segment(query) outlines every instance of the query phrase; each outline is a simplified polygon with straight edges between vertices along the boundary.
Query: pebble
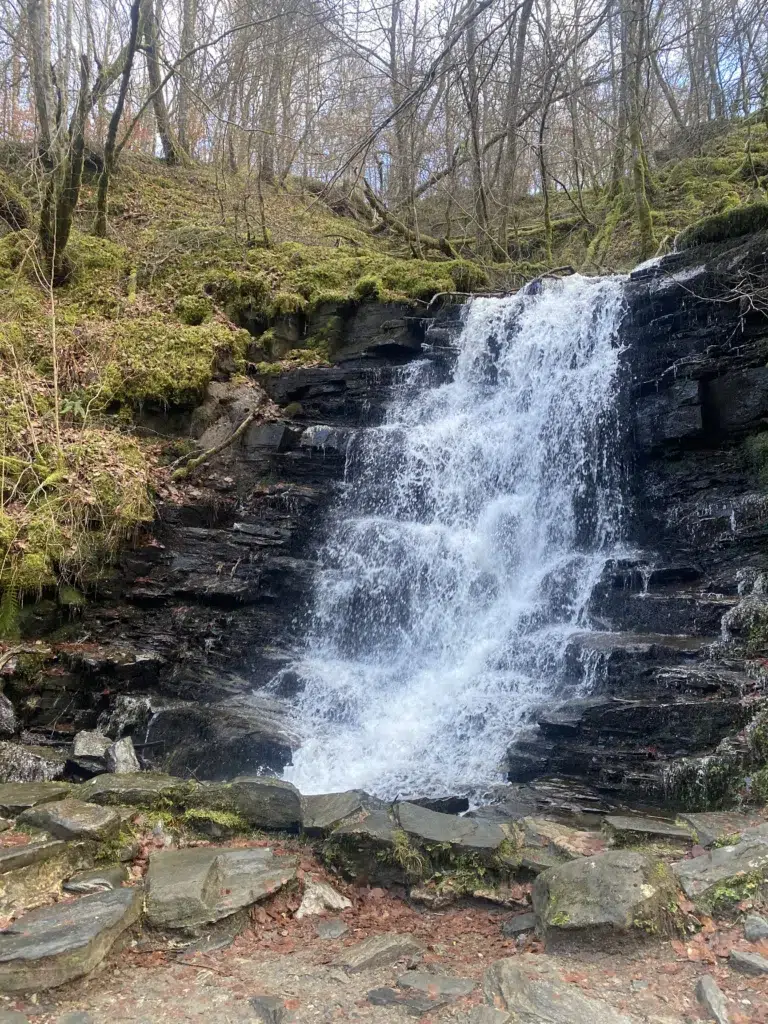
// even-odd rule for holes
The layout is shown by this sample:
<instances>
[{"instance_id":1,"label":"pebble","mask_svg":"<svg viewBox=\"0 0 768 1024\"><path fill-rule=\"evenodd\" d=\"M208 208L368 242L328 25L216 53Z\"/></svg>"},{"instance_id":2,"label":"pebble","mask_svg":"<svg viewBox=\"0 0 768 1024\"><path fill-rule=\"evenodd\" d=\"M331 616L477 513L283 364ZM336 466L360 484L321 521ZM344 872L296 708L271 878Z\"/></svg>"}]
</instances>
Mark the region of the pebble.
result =
<instances>
[{"instance_id":1,"label":"pebble","mask_svg":"<svg viewBox=\"0 0 768 1024\"><path fill-rule=\"evenodd\" d=\"M276 996L264 995L256 995L249 1000L250 1005L254 1010L258 1018L266 1024L285 1024L292 1019L292 1015L286 1008L282 999Z\"/></svg>"},{"instance_id":2,"label":"pebble","mask_svg":"<svg viewBox=\"0 0 768 1024\"><path fill-rule=\"evenodd\" d=\"M315 924L314 929L319 938L326 939L337 939L344 935L349 931L349 927L340 918L330 918L318 920Z\"/></svg>"}]
</instances>

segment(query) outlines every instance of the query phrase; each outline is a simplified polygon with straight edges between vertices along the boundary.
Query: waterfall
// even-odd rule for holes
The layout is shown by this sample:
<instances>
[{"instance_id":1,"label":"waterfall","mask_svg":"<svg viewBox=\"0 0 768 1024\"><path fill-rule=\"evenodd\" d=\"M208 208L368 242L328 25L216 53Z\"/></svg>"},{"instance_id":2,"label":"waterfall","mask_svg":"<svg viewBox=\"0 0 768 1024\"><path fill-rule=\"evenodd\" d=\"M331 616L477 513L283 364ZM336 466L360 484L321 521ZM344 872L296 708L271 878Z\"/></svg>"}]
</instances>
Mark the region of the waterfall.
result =
<instances>
[{"instance_id":1,"label":"waterfall","mask_svg":"<svg viewBox=\"0 0 768 1024\"><path fill-rule=\"evenodd\" d=\"M466 311L455 368L449 382L436 383L434 366L426 359L404 368L383 425L359 431L349 449L345 486L328 526L310 609L306 640L295 667L306 686L296 699L296 718L304 742L284 776L306 793L361 788L383 797L476 792L504 778L504 754L531 712L559 692L567 638L587 625L584 613L591 590L621 539L620 471L616 452L619 429L614 399L618 357L617 332L623 310L622 280L573 277L504 299L476 299Z\"/></svg>"}]
</instances>

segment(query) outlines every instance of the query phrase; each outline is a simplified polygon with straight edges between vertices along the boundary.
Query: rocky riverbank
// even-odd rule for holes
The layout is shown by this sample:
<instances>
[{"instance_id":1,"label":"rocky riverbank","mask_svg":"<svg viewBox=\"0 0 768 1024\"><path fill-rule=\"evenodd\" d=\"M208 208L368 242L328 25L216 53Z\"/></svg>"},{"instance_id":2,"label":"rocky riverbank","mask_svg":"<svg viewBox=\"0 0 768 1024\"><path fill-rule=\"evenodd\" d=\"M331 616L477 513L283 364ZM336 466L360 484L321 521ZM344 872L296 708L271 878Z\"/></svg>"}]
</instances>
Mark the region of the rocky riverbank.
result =
<instances>
[{"instance_id":1,"label":"rocky riverbank","mask_svg":"<svg viewBox=\"0 0 768 1024\"><path fill-rule=\"evenodd\" d=\"M762 812L691 814L675 820L609 815L585 828L576 816L458 817L410 804L383 805L357 792L303 798L288 784L259 777L204 784L142 773L101 775L81 785L34 783L0 785L0 911L5 915L0 940L0 1019L58 1024L192 1020L262 1021L405 1020L417 1017L473 1024L525 1021L531 1024L577 1024L587 1015L605 1024L671 1024L710 1019L737 1024L768 1019L768 920L763 916L768 875L768 821Z\"/></svg>"}]
</instances>

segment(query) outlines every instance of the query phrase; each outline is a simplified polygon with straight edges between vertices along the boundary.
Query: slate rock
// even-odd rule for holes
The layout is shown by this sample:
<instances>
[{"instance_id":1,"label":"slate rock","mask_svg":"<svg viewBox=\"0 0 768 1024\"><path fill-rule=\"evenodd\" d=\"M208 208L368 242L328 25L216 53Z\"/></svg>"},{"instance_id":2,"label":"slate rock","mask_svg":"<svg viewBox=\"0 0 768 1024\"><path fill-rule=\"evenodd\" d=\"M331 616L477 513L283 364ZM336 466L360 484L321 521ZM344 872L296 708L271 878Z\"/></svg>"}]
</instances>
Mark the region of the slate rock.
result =
<instances>
[{"instance_id":1,"label":"slate rock","mask_svg":"<svg viewBox=\"0 0 768 1024\"><path fill-rule=\"evenodd\" d=\"M30 909L44 903L50 896L58 893L62 882L76 871L89 866L92 862L92 846L86 843L52 840L29 843L23 846L0 848L0 914L16 913L21 909Z\"/></svg>"},{"instance_id":2,"label":"slate rock","mask_svg":"<svg viewBox=\"0 0 768 1024\"><path fill-rule=\"evenodd\" d=\"M75 736L68 764L68 772L86 777L91 777L96 774L106 771L106 753L112 742L110 738L96 731L80 731Z\"/></svg>"},{"instance_id":3,"label":"slate rock","mask_svg":"<svg viewBox=\"0 0 768 1024\"><path fill-rule=\"evenodd\" d=\"M323 914L326 910L341 911L349 908L353 905L350 900L336 891L331 885L325 882L310 880L305 885L302 901L294 916L299 919L309 916Z\"/></svg>"},{"instance_id":4,"label":"slate rock","mask_svg":"<svg viewBox=\"0 0 768 1024\"><path fill-rule=\"evenodd\" d=\"M141 888L124 888L90 895L72 903L62 903L32 911L10 924L0 935L0 990L6 993L36 991L57 987L89 973L101 962L119 935L137 920L141 911L142 893Z\"/></svg>"},{"instance_id":5,"label":"slate rock","mask_svg":"<svg viewBox=\"0 0 768 1024\"><path fill-rule=\"evenodd\" d=\"M302 796L302 828L310 835L319 836L331 831L349 819L359 815L380 803L362 791L353 790L337 793Z\"/></svg>"},{"instance_id":6,"label":"slate rock","mask_svg":"<svg viewBox=\"0 0 768 1024\"><path fill-rule=\"evenodd\" d=\"M708 1013L709 1018L720 1024L729 1024L729 1018L727 1010L727 1000L711 975L703 975L697 982L695 991L697 999Z\"/></svg>"},{"instance_id":7,"label":"slate rock","mask_svg":"<svg viewBox=\"0 0 768 1024\"><path fill-rule=\"evenodd\" d=\"M400 975L397 980L397 985L402 989L411 989L423 992L433 997L438 996L458 999L470 995L477 987L477 983L470 979L412 970Z\"/></svg>"},{"instance_id":8,"label":"slate rock","mask_svg":"<svg viewBox=\"0 0 768 1024\"><path fill-rule=\"evenodd\" d=\"M200 787L195 794L193 806L202 809L230 810L236 812L252 826L270 830L297 831L301 828L302 814L301 795L294 785L276 778L260 776L249 777L241 776L228 783L216 783Z\"/></svg>"},{"instance_id":9,"label":"slate rock","mask_svg":"<svg viewBox=\"0 0 768 1024\"><path fill-rule=\"evenodd\" d=\"M349 931L349 927L344 921L339 918L322 918L314 924L315 933L322 939L332 940L340 938Z\"/></svg>"},{"instance_id":10,"label":"slate rock","mask_svg":"<svg viewBox=\"0 0 768 1024\"><path fill-rule=\"evenodd\" d=\"M761 916L755 913L749 913L744 920L744 931L745 939L750 942L757 942L768 937L768 920Z\"/></svg>"},{"instance_id":11,"label":"slate rock","mask_svg":"<svg viewBox=\"0 0 768 1024\"><path fill-rule=\"evenodd\" d=\"M706 848L731 837L739 836L748 829L754 827L759 824L759 819L749 814L732 811L712 811L679 814L680 819L689 825L695 835L697 844Z\"/></svg>"},{"instance_id":12,"label":"slate rock","mask_svg":"<svg viewBox=\"0 0 768 1024\"><path fill-rule=\"evenodd\" d=\"M130 736L126 736L111 744L105 752L105 759L107 770L115 774L133 774L139 772L141 767Z\"/></svg>"},{"instance_id":13,"label":"slate rock","mask_svg":"<svg viewBox=\"0 0 768 1024\"><path fill-rule=\"evenodd\" d=\"M400 960L416 960L422 957L424 950L423 945L411 935L392 932L374 936L345 950L341 965L350 973L358 973L362 971L390 965Z\"/></svg>"},{"instance_id":14,"label":"slate rock","mask_svg":"<svg viewBox=\"0 0 768 1024\"><path fill-rule=\"evenodd\" d=\"M610 815L603 820L609 834L617 844L624 845L637 842L659 840L687 846L694 844L690 830L665 820L639 816L635 817L630 816Z\"/></svg>"},{"instance_id":15,"label":"slate rock","mask_svg":"<svg viewBox=\"0 0 768 1024\"><path fill-rule=\"evenodd\" d=\"M72 1011L61 1016L56 1019L55 1024L95 1024L93 1017L89 1013L82 1011Z\"/></svg>"},{"instance_id":16,"label":"slate rock","mask_svg":"<svg viewBox=\"0 0 768 1024\"><path fill-rule=\"evenodd\" d=\"M743 876L768 873L768 824L745 830L739 842L734 845L719 847L697 857L673 863L671 867L687 897L706 907L715 887L721 883Z\"/></svg>"},{"instance_id":17,"label":"slate rock","mask_svg":"<svg viewBox=\"0 0 768 1024\"><path fill-rule=\"evenodd\" d=\"M152 854L147 875L146 917L149 925L159 929L181 930L194 935L204 927L236 913L280 889L295 877L297 857L276 855L268 848L223 849L214 847L197 847L174 851L159 851Z\"/></svg>"},{"instance_id":18,"label":"slate rock","mask_svg":"<svg viewBox=\"0 0 768 1024\"><path fill-rule=\"evenodd\" d=\"M104 805L128 805L150 809L165 808L171 805L178 807L186 807L194 792L199 788L196 783L159 773L140 772L132 774L102 774L78 786L74 792L80 800Z\"/></svg>"},{"instance_id":19,"label":"slate rock","mask_svg":"<svg viewBox=\"0 0 768 1024\"><path fill-rule=\"evenodd\" d=\"M518 847L517 854L521 865L536 873L580 857L592 855L602 851L606 845L604 837L600 833L579 830L550 819L539 817L523 817L516 824L515 834L518 838Z\"/></svg>"},{"instance_id":20,"label":"slate rock","mask_svg":"<svg viewBox=\"0 0 768 1024\"><path fill-rule=\"evenodd\" d=\"M459 851L464 850L468 852L494 852L510 837L502 825L477 818L466 818L437 812L419 805L405 802L396 805L395 812L400 828L417 841L432 843L447 843Z\"/></svg>"},{"instance_id":21,"label":"slate rock","mask_svg":"<svg viewBox=\"0 0 768 1024\"><path fill-rule=\"evenodd\" d=\"M114 836L120 831L121 817L115 810L95 804L86 803L70 797L31 808L21 814L18 820L23 824L41 829L56 838L63 839L83 839L102 841Z\"/></svg>"},{"instance_id":22,"label":"slate rock","mask_svg":"<svg viewBox=\"0 0 768 1024\"><path fill-rule=\"evenodd\" d=\"M29 808L52 801L64 799L70 792L72 787L68 783L56 782L19 782L13 783L0 784L0 814L9 817L15 817Z\"/></svg>"},{"instance_id":23,"label":"slate rock","mask_svg":"<svg viewBox=\"0 0 768 1024\"><path fill-rule=\"evenodd\" d=\"M732 949L729 956L729 962L731 967L743 973L747 974L760 976L768 974L768 959L758 954Z\"/></svg>"},{"instance_id":24,"label":"slate rock","mask_svg":"<svg viewBox=\"0 0 768 1024\"><path fill-rule=\"evenodd\" d=\"M634 1024L631 1018L615 1010L603 1001L586 996L578 986L564 982L555 974L522 967L514 959L497 961L485 974L483 981L483 993L488 1003L508 1011L513 1021L523 1021L528 1024Z\"/></svg>"},{"instance_id":25,"label":"slate rock","mask_svg":"<svg viewBox=\"0 0 768 1024\"><path fill-rule=\"evenodd\" d=\"M466 1016L459 1019L465 1024L511 1024L512 1020L510 1014L505 1011L486 1005L480 1005L470 1009Z\"/></svg>"},{"instance_id":26,"label":"slate rock","mask_svg":"<svg viewBox=\"0 0 768 1024\"><path fill-rule=\"evenodd\" d=\"M676 890L671 873L661 861L641 853L627 850L613 850L547 870L538 876L532 890L534 911L547 941L577 936L596 940L621 934L661 933L666 927L665 909Z\"/></svg>"},{"instance_id":27,"label":"slate rock","mask_svg":"<svg viewBox=\"0 0 768 1024\"><path fill-rule=\"evenodd\" d=\"M278 997L269 995L258 995L250 998L249 1003L255 1012L258 1018L266 1024L283 1024L292 1019L292 1015L285 1007L284 1000Z\"/></svg>"},{"instance_id":28,"label":"slate rock","mask_svg":"<svg viewBox=\"0 0 768 1024\"><path fill-rule=\"evenodd\" d=\"M378 1006L389 1006L400 1009L416 1017L420 1017L448 1005L451 1001L448 997L437 995L433 997L423 992L403 992L387 987L380 987L370 991L367 997L370 1004Z\"/></svg>"},{"instance_id":29,"label":"slate rock","mask_svg":"<svg viewBox=\"0 0 768 1024\"><path fill-rule=\"evenodd\" d=\"M130 873L125 864L117 864L78 871L62 885L65 892L83 895L106 890L120 888L123 883L129 881Z\"/></svg>"},{"instance_id":30,"label":"slate rock","mask_svg":"<svg viewBox=\"0 0 768 1024\"><path fill-rule=\"evenodd\" d=\"M0 1011L0 1024L29 1024L27 1016L19 1011L11 1010Z\"/></svg>"},{"instance_id":31,"label":"slate rock","mask_svg":"<svg viewBox=\"0 0 768 1024\"><path fill-rule=\"evenodd\" d=\"M11 828L13 824L13 821L7 818L0 817L0 832L4 832Z\"/></svg>"},{"instance_id":32,"label":"slate rock","mask_svg":"<svg viewBox=\"0 0 768 1024\"><path fill-rule=\"evenodd\" d=\"M509 918L503 922L501 930L504 937L513 937L519 934L535 930L537 921L535 913L529 912Z\"/></svg>"}]
</instances>

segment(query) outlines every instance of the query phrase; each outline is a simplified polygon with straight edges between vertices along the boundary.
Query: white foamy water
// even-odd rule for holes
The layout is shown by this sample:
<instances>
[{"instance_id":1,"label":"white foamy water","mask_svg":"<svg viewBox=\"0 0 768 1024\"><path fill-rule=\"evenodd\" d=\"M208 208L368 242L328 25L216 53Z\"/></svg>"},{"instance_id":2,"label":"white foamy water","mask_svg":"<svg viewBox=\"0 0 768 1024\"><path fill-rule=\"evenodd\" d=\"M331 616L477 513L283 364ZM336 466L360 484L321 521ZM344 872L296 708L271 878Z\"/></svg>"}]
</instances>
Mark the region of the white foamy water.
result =
<instances>
[{"instance_id":1,"label":"white foamy water","mask_svg":"<svg viewBox=\"0 0 768 1024\"><path fill-rule=\"evenodd\" d=\"M472 792L504 779L504 752L526 721L526 713L558 692L567 638L585 625L585 609L591 590L620 539L621 507L614 442L618 432L613 399L618 358L616 334L622 311L622 281L573 277L550 283L538 294L476 300L467 312L452 380L436 387L431 365L421 362L404 370L384 424L358 433L349 452L346 485L330 522L312 602L307 639L295 668L307 685L296 701L296 720L304 742L284 776L306 793L362 788L384 797Z\"/></svg>"}]
</instances>

